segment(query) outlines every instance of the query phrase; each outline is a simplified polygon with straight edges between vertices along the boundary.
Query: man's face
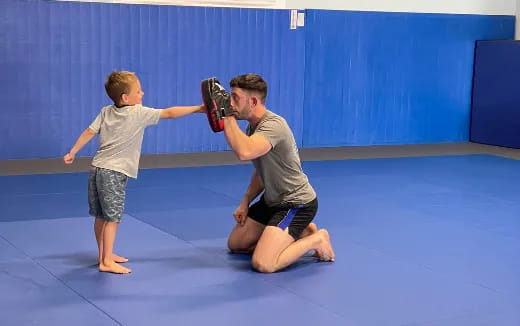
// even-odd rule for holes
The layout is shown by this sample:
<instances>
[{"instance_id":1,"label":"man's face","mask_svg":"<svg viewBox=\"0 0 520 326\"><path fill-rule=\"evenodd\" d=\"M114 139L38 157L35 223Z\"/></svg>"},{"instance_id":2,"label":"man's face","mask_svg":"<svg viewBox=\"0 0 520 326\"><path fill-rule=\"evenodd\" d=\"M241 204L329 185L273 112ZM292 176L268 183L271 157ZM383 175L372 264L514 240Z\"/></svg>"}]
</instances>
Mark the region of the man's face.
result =
<instances>
[{"instance_id":1,"label":"man's face","mask_svg":"<svg viewBox=\"0 0 520 326\"><path fill-rule=\"evenodd\" d=\"M252 100L251 96L247 92L240 88L232 88L231 91L231 101L230 101L232 109L237 112L235 117L240 120L246 120L250 117L253 110Z\"/></svg>"}]
</instances>

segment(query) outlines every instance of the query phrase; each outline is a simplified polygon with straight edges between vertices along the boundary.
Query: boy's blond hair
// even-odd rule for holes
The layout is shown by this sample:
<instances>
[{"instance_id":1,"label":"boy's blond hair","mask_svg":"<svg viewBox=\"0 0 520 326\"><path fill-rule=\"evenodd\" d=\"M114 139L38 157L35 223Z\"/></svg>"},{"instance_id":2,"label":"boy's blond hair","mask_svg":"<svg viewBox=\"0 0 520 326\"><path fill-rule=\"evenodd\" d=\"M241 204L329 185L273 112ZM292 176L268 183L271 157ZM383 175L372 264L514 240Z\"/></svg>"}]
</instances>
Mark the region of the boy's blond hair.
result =
<instances>
[{"instance_id":1,"label":"boy's blond hair","mask_svg":"<svg viewBox=\"0 0 520 326\"><path fill-rule=\"evenodd\" d=\"M105 84L105 88L107 95L111 98L115 105L120 105L122 95L130 92L131 85L138 79L136 75L132 72L124 71L113 71L107 78Z\"/></svg>"}]
</instances>

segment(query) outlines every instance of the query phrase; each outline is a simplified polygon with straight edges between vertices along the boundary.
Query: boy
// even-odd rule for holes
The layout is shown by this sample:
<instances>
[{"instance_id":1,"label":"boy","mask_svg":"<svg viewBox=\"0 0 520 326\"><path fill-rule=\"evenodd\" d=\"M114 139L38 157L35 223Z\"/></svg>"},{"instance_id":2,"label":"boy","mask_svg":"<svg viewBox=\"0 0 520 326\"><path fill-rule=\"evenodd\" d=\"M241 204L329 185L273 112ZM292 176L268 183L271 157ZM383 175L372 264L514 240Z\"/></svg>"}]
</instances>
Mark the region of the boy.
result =
<instances>
[{"instance_id":1,"label":"boy","mask_svg":"<svg viewBox=\"0 0 520 326\"><path fill-rule=\"evenodd\" d=\"M80 136L68 154L63 157L66 164L73 163L76 153L98 133L100 134L99 148L92 162L89 178L89 186L88 195L90 215L95 217L94 229L99 251L99 271L123 274L131 273L130 269L120 265L129 259L113 254L113 248L117 229L122 217L128 177L137 178L138 169L144 130L148 126L157 124L160 119L173 119L197 112L205 112L203 106L172 107L161 110L154 109L142 106L143 93L138 77L133 73L125 71L115 71L109 75L105 84L105 91L115 104L103 108L97 117L92 123Z\"/></svg>"}]
</instances>

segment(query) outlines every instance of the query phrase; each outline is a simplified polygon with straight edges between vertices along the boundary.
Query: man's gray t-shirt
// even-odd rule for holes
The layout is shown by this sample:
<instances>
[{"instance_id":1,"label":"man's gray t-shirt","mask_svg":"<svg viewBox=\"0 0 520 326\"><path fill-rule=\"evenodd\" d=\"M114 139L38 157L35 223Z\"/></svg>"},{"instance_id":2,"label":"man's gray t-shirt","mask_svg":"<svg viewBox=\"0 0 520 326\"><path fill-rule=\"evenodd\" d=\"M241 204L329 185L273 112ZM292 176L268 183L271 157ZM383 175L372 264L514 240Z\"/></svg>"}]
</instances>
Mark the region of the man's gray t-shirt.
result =
<instances>
[{"instance_id":1,"label":"man's gray t-shirt","mask_svg":"<svg viewBox=\"0 0 520 326\"><path fill-rule=\"evenodd\" d=\"M261 178L264 185L264 200L268 206L288 204L305 204L310 202L316 198L316 194L302 169L297 146L292 132L284 118L268 110L253 130L251 124L247 128L247 134L250 136L255 133L262 134L270 143L272 147L270 151L262 156L252 160L257 172Z\"/></svg>"},{"instance_id":2,"label":"man's gray t-shirt","mask_svg":"<svg viewBox=\"0 0 520 326\"><path fill-rule=\"evenodd\" d=\"M99 134L99 148L92 162L92 166L116 171L133 178L137 177L144 131L147 126L157 124L160 118L160 114L161 110L145 107L139 104L137 105L120 107L119 108L114 105L104 107L89 127L93 131Z\"/></svg>"}]
</instances>

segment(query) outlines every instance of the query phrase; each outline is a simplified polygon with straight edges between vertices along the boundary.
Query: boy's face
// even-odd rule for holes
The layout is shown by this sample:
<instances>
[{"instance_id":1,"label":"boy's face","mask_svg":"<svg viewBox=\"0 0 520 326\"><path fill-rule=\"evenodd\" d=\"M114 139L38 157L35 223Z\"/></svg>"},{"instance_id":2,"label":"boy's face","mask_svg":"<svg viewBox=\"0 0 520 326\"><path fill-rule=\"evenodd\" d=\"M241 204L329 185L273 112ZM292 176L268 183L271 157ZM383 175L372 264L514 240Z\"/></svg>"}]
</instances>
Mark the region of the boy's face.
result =
<instances>
[{"instance_id":1,"label":"boy's face","mask_svg":"<svg viewBox=\"0 0 520 326\"><path fill-rule=\"evenodd\" d=\"M123 104L127 105L131 105L142 104L142 99L144 95L144 92L142 91L140 83L138 79L137 79L131 83L130 92L127 94L123 94L121 99L125 102Z\"/></svg>"}]
</instances>

